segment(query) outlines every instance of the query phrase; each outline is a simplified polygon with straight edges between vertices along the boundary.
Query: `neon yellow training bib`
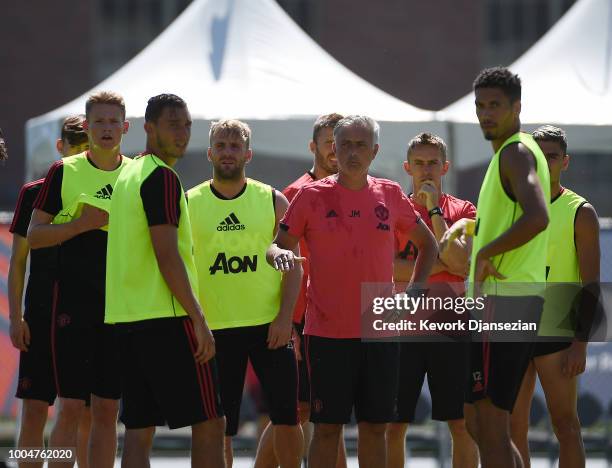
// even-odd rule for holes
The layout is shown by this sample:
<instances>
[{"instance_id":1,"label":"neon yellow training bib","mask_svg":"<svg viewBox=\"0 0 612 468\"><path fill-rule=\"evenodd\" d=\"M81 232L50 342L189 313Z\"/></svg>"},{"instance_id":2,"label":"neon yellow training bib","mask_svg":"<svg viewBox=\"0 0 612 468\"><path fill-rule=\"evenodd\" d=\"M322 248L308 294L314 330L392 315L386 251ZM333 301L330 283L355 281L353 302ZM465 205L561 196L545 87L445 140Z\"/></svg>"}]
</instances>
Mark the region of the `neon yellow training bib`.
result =
<instances>
[{"instance_id":1,"label":"neon yellow training bib","mask_svg":"<svg viewBox=\"0 0 612 468\"><path fill-rule=\"evenodd\" d=\"M53 219L54 224L66 223L79 217L85 204L91 205L104 210L109 211L115 182L122 170L133 161L123 155L121 163L114 171L101 170L95 167L87 158L87 151L73 156L62 159L63 168L61 193L62 203L62 209ZM109 227L105 226L100 229L107 231Z\"/></svg>"},{"instance_id":2,"label":"neon yellow training bib","mask_svg":"<svg viewBox=\"0 0 612 468\"><path fill-rule=\"evenodd\" d=\"M550 201L550 176L546 159L538 144L530 134L518 132L506 140L492 158L481 187L478 199L476 225L471 257L468 295L473 296L476 256L480 249L505 232L523 213L519 203L509 198L505 191L500 178L500 156L503 149L509 145L520 142L530 150L535 158L537 174L546 200ZM520 296L541 294L545 282L548 236L548 228L520 247L496 256L491 259L497 270L507 278L502 280L490 276L486 279L482 289L484 293L503 296Z\"/></svg>"},{"instance_id":3,"label":"neon yellow training bib","mask_svg":"<svg viewBox=\"0 0 612 468\"><path fill-rule=\"evenodd\" d=\"M274 237L275 213L273 202L273 190L270 186L248 178L245 191L236 198L229 200L219 198L212 190L210 181L205 182L188 191L188 201L194 245L194 254L199 279L200 301L210 329L219 329L252 326L270 323L279 314L282 274L267 264L265 254Z\"/></svg>"},{"instance_id":4,"label":"neon yellow training bib","mask_svg":"<svg viewBox=\"0 0 612 468\"><path fill-rule=\"evenodd\" d=\"M111 205L107 254L105 323L122 323L169 317L178 317L188 315L169 289L159 269L156 257L153 249L149 227L140 193L141 185L156 168L161 167L170 168L162 160L153 155L147 155L137 158L121 173L115 185ZM197 296L197 275L193 261L191 231L185 196L181 187L179 224L177 233L179 253L185 265L192 289Z\"/></svg>"},{"instance_id":5,"label":"neon yellow training bib","mask_svg":"<svg viewBox=\"0 0 612 468\"><path fill-rule=\"evenodd\" d=\"M578 209L588 201L569 189L565 189L551 204L550 217L550 230L548 248L546 272L547 276L547 284L544 307L539 329L539 336L574 336L574 327L570 314L581 288L581 279L575 241L575 221Z\"/></svg>"}]
</instances>

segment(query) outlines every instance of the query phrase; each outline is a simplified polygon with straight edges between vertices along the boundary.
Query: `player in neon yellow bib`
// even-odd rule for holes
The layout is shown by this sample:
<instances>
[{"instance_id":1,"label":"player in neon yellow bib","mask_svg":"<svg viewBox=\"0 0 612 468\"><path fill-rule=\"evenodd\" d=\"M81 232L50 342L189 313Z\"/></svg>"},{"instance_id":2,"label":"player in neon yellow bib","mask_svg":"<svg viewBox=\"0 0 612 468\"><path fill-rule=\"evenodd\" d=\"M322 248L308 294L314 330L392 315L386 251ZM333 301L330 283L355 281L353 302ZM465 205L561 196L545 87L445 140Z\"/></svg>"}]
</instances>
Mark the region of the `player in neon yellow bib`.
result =
<instances>
[{"instance_id":1,"label":"player in neon yellow bib","mask_svg":"<svg viewBox=\"0 0 612 468\"><path fill-rule=\"evenodd\" d=\"M102 91L89 97L85 107L86 119L82 126L88 133L89 151L58 161L52 165L36 200L28 234L28 240L32 249L60 244L57 294L52 321L52 352L56 385L60 402L57 419L49 439L49 446L54 448L74 445L78 424L78 417L87 400L91 399L92 426L89 445L89 462L110 465L114 462L117 444L116 423L121 393L117 365L118 355L114 340L114 328L103 323L107 233L102 228L108 224L108 211L87 204L78 218L66 223L54 224L53 220L61 211L71 206L81 194L96 198L111 198L113 186L122 170L132 162L120 153L121 138L129 129L129 122L125 120L125 104L122 97L112 92Z\"/></svg>"},{"instance_id":2,"label":"player in neon yellow bib","mask_svg":"<svg viewBox=\"0 0 612 468\"><path fill-rule=\"evenodd\" d=\"M303 438L297 415L297 365L291 340L293 311L301 278L301 268L284 276L266 263L265 255L288 205L285 195L265 184L246 177L244 167L253 158L250 146L251 130L245 123L235 120L224 120L211 125L208 158L213 163L213 179L203 183L188 191L189 208L194 244L194 254L199 280L199 297L215 338L222 404L227 420L225 444L227 465L232 461L231 437L237 433L240 404L247 363L250 361L260 381L269 405L274 435L274 450L281 467L300 467L303 449Z\"/></svg>"},{"instance_id":3,"label":"player in neon yellow bib","mask_svg":"<svg viewBox=\"0 0 612 468\"><path fill-rule=\"evenodd\" d=\"M585 370L587 342L568 325L568 310L581 284L588 287L599 282L600 251L598 218L594 208L587 200L561 185L561 173L567 170L569 163L566 134L562 129L547 125L538 129L532 134L547 158L551 184L551 226L548 245L547 278L547 295L539 331L539 336L568 337L564 342L536 342L533 359L526 372L511 420L512 437L520 451L525 466L529 466L528 430L530 409L537 374L542 385L551 417L552 425L560 445L559 456L559 465L576 467L585 466L585 455L577 409L577 376Z\"/></svg>"},{"instance_id":4,"label":"player in neon yellow bib","mask_svg":"<svg viewBox=\"0 0 612 468\"><path fill-rule=\"evenodd\" d=\"M171 167L185 154L191 135L191 117L184 100L174 94L160 94L149 99L145 113L146 149L119 178L115 186L109 222L105 322L115 324L120 355L122 402L121 420L126 428L122 466L148 466L156 426L167 425L172 429L191 426L192 466L221 468L226 466L223 459L223 436L224 420L220 405L215 360L215 344L197 299L197 279L193 260L190 222L184 193L178 176Z\"/></svg>"},{"instance_id":5,"label":"player in neon yellow bib","mask_svg":"<svg viewBox=\"0 0 612 468\"><path fill-rule=\"evenodd\" d=\"M496 67L481 71L474 83L476 112L485 139L491 142L495 152L484 179L478 199L470 273L470 293L477 285L489 293L488 308L496 313L526 311L539 319L542 301L538 295L514 289L513 284L542 285L545 281L546 249L548 238L548 209L550 197L549 173L545 157L531 136L520 132L521 84L519 77L506 68ZM520 455L509 434L510 415L534 346L528 342L473 342L471 353L472 367L466 397L466 421L468 429L478 445L483 467L512 468L522 465ZM451 227L442 242L464 232L473 221L462 220Z\"/></svg>"},{"instance_id":6,"label":"player in neon yellow bib","mask_svg":"<svg viewBox=\"0 0 612 468\"><path fill-rule=\"evenodd\" d=\"M43 432L47 418L49 406L53 404L56 397L56 390L52 367L50 335L54 280L56 275L58 247L30 250L26 237L34 201L44 183L42 179L25 184L22 188L15 211L14 220L10 229L13 234L13 239L8 286L9 310L11 322L10 333L14 346L24 352L20 353L19 381L16 396L22 400L21 421L17 448L43 446ZM88 149L88 137L83 128L84 115L77 115L65 118L62 126L61 137L56 143L57 152L64 158L82 153ZM84 407L80 419L76 447L77 463L81 466L87 466L87 449L91 423L90 407ZM28 256L30 257L30 266L25 297L25 313L22 314L22 296Z\"/></svg>"}]
</instances>

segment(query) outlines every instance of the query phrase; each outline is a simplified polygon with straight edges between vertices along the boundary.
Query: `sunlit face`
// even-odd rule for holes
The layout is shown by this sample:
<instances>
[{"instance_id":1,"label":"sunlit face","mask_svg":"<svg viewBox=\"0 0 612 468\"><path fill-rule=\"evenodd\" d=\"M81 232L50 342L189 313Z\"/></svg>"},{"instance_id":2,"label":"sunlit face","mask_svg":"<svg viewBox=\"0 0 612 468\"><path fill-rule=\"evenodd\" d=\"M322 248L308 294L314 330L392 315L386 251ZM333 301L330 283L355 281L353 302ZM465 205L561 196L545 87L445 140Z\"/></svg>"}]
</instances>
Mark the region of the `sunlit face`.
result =
<instances>
[{"instance_id":1,"label":"sunlit face","mask_svg":"<svg viewBox=\"0 0 612 468\"><path fill-rule=\"evenodd\" d=\"M337 173L338 169L338 165L335 153L333 149L333 128L321 128L317 134L316 140L312 141L310 145L310 148L314 155L315 159L315 166L322 170L329 175Z\"/></svg>"},{"instance_id":2,"label":"sunlit face","mask_svg":"<svg viewBox=\"0 0 612 468\"><path fill-rule=\"evenodd\" d=\"M520 111L520 101L516 101L511 104L509 97L499 88L479 88L475 90L475 97L476 113L485 139L491 141L500 139L509 134L517 124Z\"/></svg>"},{"instance_id":3,"label":"sunlit face","mask_svg":"<svg viewBox=\"0 0 612 468\"><path fill-rule=\"evenodd\" d=\"M569 164L569 157L563 150L560 143L554 141L538 140L537 142L545 156L548 164L551 183L559 183L562 171L566 171Z\"/></svg>"},{"instance_id":4,"label":"sunlit face","mask_svg":"<svg viewBox=\"0 0 612 468\"><path fill-rule=\"evenodd\" d=\"M374 143L374 136L373 131L365 126L358 124L353 124L340 128L335 137L333 147L336 155L338 167L338 172L353 176L363 175L368 173L369 168L378 151L379 145Z\"/></svg>"},{"instance_id":5,"label":"sunlit face","mask_svg":"<svg viewBox=\"0 0 612 468\"><path fill-rule=\"evenodd\" d=\"M224 180L240 180L244 175L244 167L252 159L252 151L247 148L247 144L244 138L236 132L226 131L219 131L211 138L211 145L208 149L208 158L212 163L215 177Z\"/></svg>"},{"instance_id":6,"label":"sunlit face","mask_svg":"<svg viewBox=\"0 0 612 468\"><path fill-rule=\"evenodd\" d=\"M119 106L111 104L93 104L90 110L88 118L83 125L88 134L89 138L90 148L94 150L98 149L105 151L118 149L121 143L122 135L128 131L129 123L124 120L123 113Z\"/></svg>"},{"instance_id":7,"label":"sunlit face","mask_svg":"<svg viewBox=\"0 0 612 468\"><path fill-rule=\"evenodd\" d=\"M447 173L449 165L448 161L443 161L443 157L439 148L430 144L419 144L411 150L407 160L404 164L404 169L413 179L413 190L417 194L422 184L427 181L432 182L440 191L441 187L441 177Z\"/></svg>"},{"instance_id":8,"label":"sunlit face","mask_svg":"<svg viewBox=\"0 0 612 468\"><path fill-rule=\"evenodd\" d=\"M183 157L187 149L190 140L192 123L190 113L186 107L181 107L169 106L164 108L156 121L149 124L150 137L154 139L160 156L164 158L170 158L179 159Z\"/></svg>"}]
</instances>

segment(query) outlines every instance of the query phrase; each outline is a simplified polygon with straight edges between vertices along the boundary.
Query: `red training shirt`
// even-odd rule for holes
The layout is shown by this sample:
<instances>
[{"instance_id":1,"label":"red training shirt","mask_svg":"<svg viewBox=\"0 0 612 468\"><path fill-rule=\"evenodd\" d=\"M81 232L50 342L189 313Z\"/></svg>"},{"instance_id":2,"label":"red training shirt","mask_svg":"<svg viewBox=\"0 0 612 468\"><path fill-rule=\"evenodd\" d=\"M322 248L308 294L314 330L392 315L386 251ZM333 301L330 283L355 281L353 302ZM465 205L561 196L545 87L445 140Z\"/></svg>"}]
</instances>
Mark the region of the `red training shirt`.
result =
<instances>
[{"instance_id":1,"label":"red training shirt","mask_svg":"<svg viewBox=\"0 0 612 468\"><path fill-rule=\"evenodd\" d=\"M302 263L303 272L302 283L294 310L293 319L294 323L301 323L304 318L306 307L306 292L309 274L309 261L307 261ZM304 186L316 180L315 175L309 171L303 175L284 189L283 193L290 203L300 190ZM303 238L299 241L300 251L300 256L308 258L308 252L306 244Z\"/></svg>"},{"instance_id":2,"label":"red training shirt","mask_svg":"<svg viewBox=\"0 0 612 468\"><path fill-rule=\"evenodd\" d=\"M450 195L443 193L439 200L439 206L442 210L444 215L444 219L449 227L457 221L463 218L475 219L476 215L476 207L470 202L466 200L462 200ZM403 232L397 231L395 234L395 239L396 251L400 253L400 257L415 261L418 254L418 250L414 244L410 241L410 236ZM435 283L433 282L464 283L464 278L445 271L429 276L428 282ZM414 209L433 233L432 223L426 207L418 204L409 198L411 204Z\"/></svg>"},{"instance_id":3,"label":"red training shirt","mask_svg":"<svg viewBox=\"0 0 612 468\"><path fill-rule=\"evenodd\" d=\"M365 309L361 304L361 283L383 283L392 284L395 249L394 232L400 231L408 233L420 220L398 183L368 176L368 185L355 192L339 184L334 175L306 185L296 195L281 222L281 227L294 237L304 238L310 257L310 279L308 283L305 334L333 338L359 338L361 334L361 314L367 310L369 297L364 299Z\"/></svg>"}]
</instances>

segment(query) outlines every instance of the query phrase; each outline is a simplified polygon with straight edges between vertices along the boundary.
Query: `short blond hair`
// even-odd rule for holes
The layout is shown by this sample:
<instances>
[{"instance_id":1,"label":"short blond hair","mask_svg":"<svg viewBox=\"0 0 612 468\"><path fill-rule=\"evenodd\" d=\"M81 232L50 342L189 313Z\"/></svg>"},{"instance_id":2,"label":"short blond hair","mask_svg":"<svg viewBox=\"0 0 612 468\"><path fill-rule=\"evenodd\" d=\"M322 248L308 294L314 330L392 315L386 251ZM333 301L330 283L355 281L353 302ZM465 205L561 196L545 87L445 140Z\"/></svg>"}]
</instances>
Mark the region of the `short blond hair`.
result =
<instances>
[{"instance_id":1,"label":"short blond hair","mask_svg":"<svg viewBox=\"0 0 612 468\"><path fill-rule=\"evenodd\" d=\"M126 109L124 100L122 96L114 92L110 91L99 91L89 96L88 100L86 102L86 110L85 114L87 119L89 119L90 114L92 107L96 104L103 104L114 105L120 108L122 112L122 117L125 121L126 113Z\"/></svg>"},{"instance_id":2,"label":"short blond hair","mask_svg":"<svg viewBox=\"0 0 612 468\"><path fill-rule=\"evenodd\" d=\"M443 162L447 162L447 147L445 143L442 138L434 134L424 132L415 136L408 144L407 155L407 159L409 159L411 152L418 146L432 146L436 147L439 151Z\"/></svg>"},{"instance_id":3,"label":"short blond hair","mask_svg":"<svg viewBox=\"0 0 612 468\"><path fill-rule=\"evenodd\" d=\"M212 148L213 138L217 135L222 133L232 136L239 136L246 144L246 148L250 150L251 130L248 124L236 119L227 119L211 123L209 134L209 143Z\"/></svg>"}]
</instances>

